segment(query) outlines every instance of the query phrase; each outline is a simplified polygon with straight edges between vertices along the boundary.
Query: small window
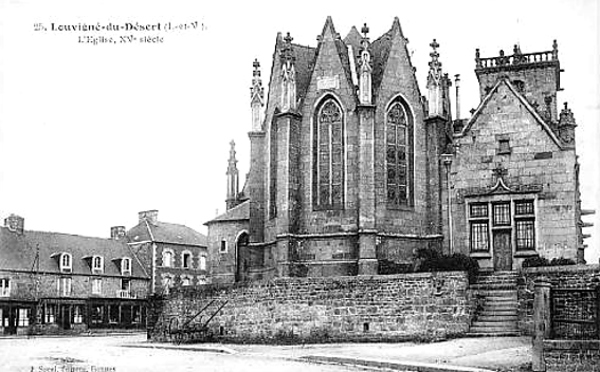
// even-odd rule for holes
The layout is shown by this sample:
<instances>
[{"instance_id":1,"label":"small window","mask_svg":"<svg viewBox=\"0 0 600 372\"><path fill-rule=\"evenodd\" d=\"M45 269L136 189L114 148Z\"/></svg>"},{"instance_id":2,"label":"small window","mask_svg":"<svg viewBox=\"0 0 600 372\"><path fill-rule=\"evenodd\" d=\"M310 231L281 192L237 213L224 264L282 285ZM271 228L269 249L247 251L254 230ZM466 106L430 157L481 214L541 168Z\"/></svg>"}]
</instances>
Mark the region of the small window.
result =
<instances>
[{"instance_id":1,"label":"small window","mask_svg":"<svg viewBox=\"0 0 600 372\"><path fill-rule=\"evenodd\" d=\"M172 267L173 265L173 252L170 250L165 250L163 253L163 266L166 267Z\"/></svg>"},{"instance_id":2,"label":"small window","mask_svg":"<svg viewBox=\"0 0 600 372\"><path fill-rule=\"evenodd\" d=\"M207 260L206 256L200 256L200 262L199 269L202 270L206 270L206 266Z\"/></svg>"},{"instance_id":3,"label":"small window","mask_svg":"<svg viewBox=\"0 0 600 372\"><path fill-rule=\"evenodd\" d=\"M174 279L172 276L168 275L167 275L162 278L163 293L165 294L169 294L170 290L170 287L172 287L174 283Z\"/></svg>"},{"instance_id":4,"label":"small window","mask_svg":"<svg viewBox=\"0 0 600 372\"><path fill-rule=\"evenodd\" d=\"M227 253L227 241L225 240L221 240L220 251L220 253Z\"/></svg>"},{"instance_id":5,"label":"small window","mask_svg":"<svg viewBox=\"0 0 600 372\"><path fill-rule=\"evenodd\" d=\"M493 205L493 226L509 226L511 221L510 216L510 203L498 203Z\"/></svg>"},{"instance_id":6,"label":"small window","mask_svg":"<svg viewBox=\"0 0 600 372\"><path fill-rule=\"evenodd\" d=\"M70 254L68 253L62 253L60 257L60 271L69 272L73 271L72 270L72 259Z\"/></svg>"},{"instance_id":7,"label":"small window","mask_svg":"<svg viewBox=\"0 0 600 372\"><path fill-rule=\"evenodd\" d=\"M0 279L0 297L6 297L10 296L10 280L7 278L3 278L5 279Z\"/></svg>"},{"instance_id":8,"label":"small window","mask_svg":"<svg viewBox=\"0 0 600 372\"><path fill-rule=\"evenodd\" d=\"M500 154L510 154L511 152L510 143L509 139L500 139L498 142L498 149L497 153Z\"/></svg>"},{"instance_id":9,"label":"small window","mask_svg":"<svg viewBox=\"0 0 600 372\"><path fill-rule=\"evenodd\" d=\"M182 253L182 267L186 269L187 269L191 268L192 262L192 255L191 253L186 251Z\"/></svg>"},{"instance_id":10,"label":"small window","mask_svg":"<svg viewBox=\"0 0 600 372\"><path fill-rule=\"evenodd\" d=\"M104 321L104 310L102 306L100 305L95 305L91 307L90 312L90 317L91 323L96 325L98 324L102 324Z\"/></svg>"},{"instance_id":11,"label":"small window","mask_svg":"<svg viewBox=\"0 0 600 372\"><path fill-rule=\"evenodd\" d=\"M486 203L476 203L470 205L470 217L473 218L487 218L488 216L488 204Z\"/></svg>"},{"instance_id":12,"label":"small window","mask_svg":"<svg viewBox=\"0 0 600 372\"><path fill-rule=\"evenodd\" d=\"M126 257L122 259L121 264L121 271L122 275L130 275L131 273L131 259Z\"/></svg>"},{"instance_id":13,"label":"small window","mask_svg":"<svg viewBox=\"0 0 600 372\"><path fill-rule=\"evenodd\" d=\"M102 292L102 279L100 278L93 278L92 281L92 294L100 295Z\"/></svg>"},{"instance_id":14,"label":"small window","mask_svg":"<svg viewBox=\"0 0 600 372\"><path fill-rule=\"evenodd\" d=\"M189 286L191 285L191 281L189 277L183 277L182 280L182 286Z\"/></svg>"},{"instance_id":15,"label":"small window","mask_svg":"<svg viewBox=\"0 0 600 372\"><path fill-rule=\"evenodd\" d=\"M515 215L517 216L528 215L532 215L534 214L533 201L531 200L527 200L525 201L515 201Z\"/></svg>"},{"instance_id":16,"label":"small window","mask_svg":"<svg viewBox=\"0 0 600 372\"><path fill-rule=\"evenodd\" d=\"M92 268L94 273L102 273L103 271L104 266L103 261L103 257L99 256L94 256L92 260Z\"/></svg>"},{"instance_id":17,"label":"small window","mask_svg":"<svg viewBox=\"0 0 600 372\"><path fill-rule=\"evenodd\" d=\"M207 284L207 280L205 276L199 276L198 279L198 283L199 285L203 285Z\"/></svg>"}]
</instances>

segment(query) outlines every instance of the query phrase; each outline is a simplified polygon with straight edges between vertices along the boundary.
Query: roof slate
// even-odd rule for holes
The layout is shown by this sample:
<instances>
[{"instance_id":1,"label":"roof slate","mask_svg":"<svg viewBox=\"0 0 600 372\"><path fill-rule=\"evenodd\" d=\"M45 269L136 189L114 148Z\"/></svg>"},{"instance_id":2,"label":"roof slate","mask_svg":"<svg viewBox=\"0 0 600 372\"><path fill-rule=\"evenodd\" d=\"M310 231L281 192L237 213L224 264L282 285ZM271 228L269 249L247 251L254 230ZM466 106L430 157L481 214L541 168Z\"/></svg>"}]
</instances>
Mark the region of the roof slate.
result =
<instances>
[{"instance_id":1,"label":"roof slate","mask_svg":"<svg viewBox=\"0 0 600 372\"><path fill-rule=\"evenodd\" d=\"M242 203L211 220L205 223L205 225L218 222L230 221L249 220L249 209L250 201L246 201Z\"/></svg>"},{"instance_id":2,"label":"roof slate","mask_svg":"<svg viewBox=\"0 0 600 372\"><path fill-rule=\"evenodd\" d=\"M207 237L191 228L184 225L162 222L158 222L154 224L142 222L129 230L127 234L131 243L146 241L153 241L157 242L190 245L207 247ZM152 236L148 230L148 226L150 228Z\"/></svg>"},{"instance_id":3,"label":"roof slate","mask_svg":"<svg viewBox=\"0 0 600 372\"><path fill-rule=\"evenodd\" d=\"M147 278L147 274L128 246L124 241L60 233L25 230L23 234L18 234L5 227L0 227L0 269L27 271L38 271L38 266L36 262L36 252L39 248L39 272L45 272L60 273L56 254L65 252L72 255L72 274L91 275L90 261L83 258L98 255L104 257L104 275L121 276L120 268L114 260L126 257L132 258L132 277Z\"/></svg>"}]
</instances>

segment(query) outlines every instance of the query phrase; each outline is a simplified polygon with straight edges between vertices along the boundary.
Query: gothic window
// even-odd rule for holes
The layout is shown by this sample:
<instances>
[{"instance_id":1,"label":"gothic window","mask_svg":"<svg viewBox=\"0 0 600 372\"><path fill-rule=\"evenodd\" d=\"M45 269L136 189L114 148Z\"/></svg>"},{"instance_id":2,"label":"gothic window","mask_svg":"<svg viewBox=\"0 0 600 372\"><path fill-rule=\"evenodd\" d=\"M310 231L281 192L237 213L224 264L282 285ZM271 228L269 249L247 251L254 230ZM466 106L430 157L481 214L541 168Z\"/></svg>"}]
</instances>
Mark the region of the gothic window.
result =
<instances>
[{"instance_id":1,"label":"gothic window","mask_svg":"<svg viewBox=\"0 0 600 372\"><path fill-rule=\"evenodd\" d=\"M99 256L93 256L92 261L92 269L93 273L102 273L103 271L104 266L103 261L103 257Z\"/></svg>"},{"instance_id":2,"label":"gothic window","mask_svg":"<svg viewBox=\"0 0 600 372\"><path fill-rule=\"evenodd\" d=\"M345 150L343 115L342 110L335 100L328 98L319 108L315 119L314 138L314 160L315 164L314 171L315 175L314 188L314 204L317 209L343 209L344 201L344 185L345 179L344 148Z\"/></svg>"},{"instance_id":3,"label":"gothic window","mask_svg":"<svg viewBox=\"0 0 600 372\"><path fill-rule=\"evenodd\" d=\"M65 272L71 272L72 268L72 259L71 254L67 253L62 253L60 257L60 271Z\"/></svg>"},{"instance_id":4,"label":"gothic window","mask_svg":"<svg viewBox=\"0 0 600 372\"><path fill-rule=\"evenodd\" d=\"M386 143L387 197L388 207L411 206L412 194L411 186L412 184L412 141L413 131L411 118L409 117L405 108L398 100L391 104L386 114Z\"/></svg>"}]
</instances>

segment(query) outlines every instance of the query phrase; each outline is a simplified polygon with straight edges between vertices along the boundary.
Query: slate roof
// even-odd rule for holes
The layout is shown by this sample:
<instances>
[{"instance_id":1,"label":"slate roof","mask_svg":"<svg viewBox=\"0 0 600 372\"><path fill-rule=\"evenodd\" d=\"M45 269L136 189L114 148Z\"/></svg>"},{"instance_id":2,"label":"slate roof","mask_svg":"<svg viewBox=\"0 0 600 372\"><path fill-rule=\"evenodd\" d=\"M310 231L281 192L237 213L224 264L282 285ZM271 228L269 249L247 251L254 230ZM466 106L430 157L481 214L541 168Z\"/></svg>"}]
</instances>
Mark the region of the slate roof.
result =
<instances>
[{"instance_id":1,"label":"slate roof","mask_svg":"<svg viewBox=\"0 0 600 372\"><path fill-rule=\"evenodd\" d=\"M309 86L314 63L316 56L316 48L291 43L294 52L295 58L296 83L297 97L302 100L305 96Z\"/></svg>"},{"instance_id":2,"label":"slate roof","mask_svg":"<svg viewBox=\"0 0 600 372\"><path fill-rule=\"evenodd\" d=\"M199 246L206 247L207 245L207 237L191 228L184 225L171 223L162 222L150 223L142 222L129 230L127 234L130 243L146 241L153 241L157 242ZM147 231L149 227L151 231Z\"/></svg>"},{"instance_id":3,"label":"slate roof","mask_svg":"<svg viewBox=\"0 0 600 372\"><path fill-rule=\"evenodd\" d=\"M108 239L60 233L25 230L23 234L18 234L5 227L0 227L0 269L27 271L37 271L36 252L39 248L39 272L60 273L57 254L65 252L72 255L72 274L91 275L90 261L83 258L99 255L104 258L104 275L115 276L121 276L120 267L114 260L126 257L131 258L132 268L132 277L139 278L147 278L148 276L136 257L125 242Z\"/></svg>"},{"instance_id":4,"label":"slate roof","mask_svg":"<svg viewBox=\"0 0 600 372\"><path fill-rule=\"evenodd\" d=\"M249 208L250 202L249 200L242 203L211 220L205 223L205 225L220 222L230 221L234 221L249 220Z\"/></svg>"}]
</instances>

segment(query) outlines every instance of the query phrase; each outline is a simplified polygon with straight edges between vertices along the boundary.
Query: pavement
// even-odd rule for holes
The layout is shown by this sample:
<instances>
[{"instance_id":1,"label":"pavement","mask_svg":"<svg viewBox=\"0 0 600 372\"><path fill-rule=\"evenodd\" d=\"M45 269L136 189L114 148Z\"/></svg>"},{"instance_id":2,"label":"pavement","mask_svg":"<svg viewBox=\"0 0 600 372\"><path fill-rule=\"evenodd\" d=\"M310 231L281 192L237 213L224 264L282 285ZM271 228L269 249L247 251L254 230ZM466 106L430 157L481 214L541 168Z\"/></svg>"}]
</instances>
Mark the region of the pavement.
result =
<instances>
[{"instance_id":1,"label":"pavement","mask_svg":"<svg viewBox=\"0 0 600 372\"><path fill-rule=\"evenodd\" d=\"M315 363L334 364L386 370L425 372L479 372L502 371L526 371L526 367L531 361L531 337L490 337L488 338L463 338L431 343L355 343L294 345L290 346L219 344L215 343L203 344L168 344L143 342L123 343L123 347L166 349L243 355L261 358L292 360Z\"/></svg>"}]
</instances>

